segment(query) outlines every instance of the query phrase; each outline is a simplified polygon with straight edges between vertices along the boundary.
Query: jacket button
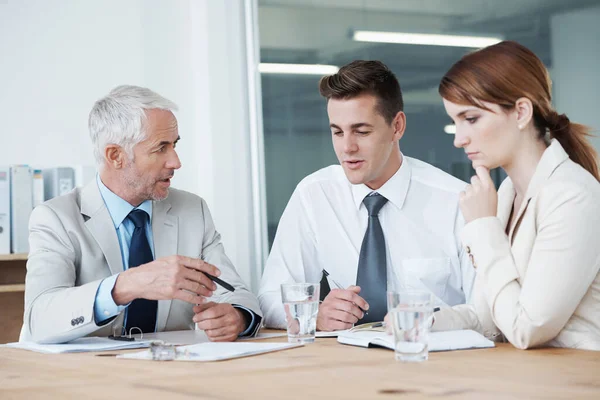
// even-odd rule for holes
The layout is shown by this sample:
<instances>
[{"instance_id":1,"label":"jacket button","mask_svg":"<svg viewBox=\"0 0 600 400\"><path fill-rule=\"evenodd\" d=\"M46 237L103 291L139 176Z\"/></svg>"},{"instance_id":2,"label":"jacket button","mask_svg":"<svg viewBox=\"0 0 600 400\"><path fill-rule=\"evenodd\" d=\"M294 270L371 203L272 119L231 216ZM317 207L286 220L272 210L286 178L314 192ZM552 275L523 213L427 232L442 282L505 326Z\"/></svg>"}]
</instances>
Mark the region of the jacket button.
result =
<instances>
[{"instance_id":1,"label":"jacket button","mask_svg":"<svg viewBox=\"0 0 600 400\"><path fill-rule=\"evenodd\" d=\"M474 263L474 258L472 254L469 254L469 258L474 268L477 268L475 261Z\"/></svg>"}]
</instances>

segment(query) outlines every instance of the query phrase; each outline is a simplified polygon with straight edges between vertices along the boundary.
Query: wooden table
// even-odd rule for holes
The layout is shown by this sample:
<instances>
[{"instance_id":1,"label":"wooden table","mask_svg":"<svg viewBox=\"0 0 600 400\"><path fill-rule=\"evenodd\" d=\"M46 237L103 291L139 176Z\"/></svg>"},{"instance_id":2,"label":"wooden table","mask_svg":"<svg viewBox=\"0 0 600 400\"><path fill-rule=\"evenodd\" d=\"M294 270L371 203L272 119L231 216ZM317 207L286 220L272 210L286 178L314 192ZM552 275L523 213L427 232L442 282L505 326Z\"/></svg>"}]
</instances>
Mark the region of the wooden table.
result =
<instances>
[{"instance_id":1,"label":"wooden table","mask_svg":"<svg viewBox=\"0 0 600 400\"><path fill-rule=\"evenodd\" d=\"M396 362L392 351L384 349L366 349L338 344L334 338L324 338L300 348L234 360L207 363L138 361L96 356L90 353L49 355L14 349L0 348L0 399L34 398L123 399L208 399L215 400L238 399L386 399L431 398L474 399L501 398L537 398L600 399L600 353L565 349L517 350L506 343L492 349L431 353L428 362L413 364ZM266 340L274 342L286 341L284 337Z\"/></svg>"}]
</instances>

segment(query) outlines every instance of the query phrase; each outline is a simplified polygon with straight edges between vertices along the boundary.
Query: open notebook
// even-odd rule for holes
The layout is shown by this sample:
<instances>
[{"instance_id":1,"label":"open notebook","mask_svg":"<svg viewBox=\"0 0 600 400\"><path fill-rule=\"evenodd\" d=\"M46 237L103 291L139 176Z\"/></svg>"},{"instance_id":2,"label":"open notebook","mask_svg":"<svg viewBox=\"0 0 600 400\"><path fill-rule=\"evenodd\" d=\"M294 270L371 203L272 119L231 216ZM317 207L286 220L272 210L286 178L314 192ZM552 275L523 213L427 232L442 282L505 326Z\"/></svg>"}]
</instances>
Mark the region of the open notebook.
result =
<instances>
[{"instance_id":1,"label":"open notebook","mask_svg":"<svg viewBox=\"0 0 600 400\"><path fill-rule=\"evenodd\" d=\"M454 330L456 331L429 332L429 352L481 348L487 348L494 347L494 343L475 331L469 330ZM394 336L378 330L357 330L355 331L348 331L340 334L337 339L339 343L364 347L379 346L394 350Z\"/></svg>"}]
</instances>

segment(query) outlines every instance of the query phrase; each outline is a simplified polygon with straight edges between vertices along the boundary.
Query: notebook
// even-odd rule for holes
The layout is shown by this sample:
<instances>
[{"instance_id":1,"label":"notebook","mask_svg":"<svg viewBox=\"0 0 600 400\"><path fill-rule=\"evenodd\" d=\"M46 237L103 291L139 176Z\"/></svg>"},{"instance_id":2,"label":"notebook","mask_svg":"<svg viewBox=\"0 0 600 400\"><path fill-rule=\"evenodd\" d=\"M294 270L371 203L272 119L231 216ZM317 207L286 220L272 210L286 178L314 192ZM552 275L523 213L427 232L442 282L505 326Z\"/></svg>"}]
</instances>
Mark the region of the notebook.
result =
<instances>
[{"instance_id":1,"label":"notebook","mask_svg":"<svg viewBox=\"0 0 600 400\"><path fill-rule=\"evenodd\" d=\"M477 332L470 330L457 330L453 331L429 332L429 352L482 348L490 348L495 346L493 342L487 339L482 335ZM378 346L388 348L394 350L394 337L384 332L369 330L358 330L345 332L339 335L337 339L339 343L364 347Z\"/></svg>"},{"instance_id":2,"label":"notebook","mask_svg":"<svg viewBox=\"0 0 600 400\"><path fill-rule=\"evenodd\" d=\"M200 343L192 345L177 347L178 354L174 361L198 361L202 362L211 361L219 361L256 355L295 348L304 346L300 343L259 343L237 342L222 343L209 342L205 343ZM125 359L146 360L152 360L152 355L149 349L144 351L117 355L117 358Z\"/></svg>"}]
</instances>

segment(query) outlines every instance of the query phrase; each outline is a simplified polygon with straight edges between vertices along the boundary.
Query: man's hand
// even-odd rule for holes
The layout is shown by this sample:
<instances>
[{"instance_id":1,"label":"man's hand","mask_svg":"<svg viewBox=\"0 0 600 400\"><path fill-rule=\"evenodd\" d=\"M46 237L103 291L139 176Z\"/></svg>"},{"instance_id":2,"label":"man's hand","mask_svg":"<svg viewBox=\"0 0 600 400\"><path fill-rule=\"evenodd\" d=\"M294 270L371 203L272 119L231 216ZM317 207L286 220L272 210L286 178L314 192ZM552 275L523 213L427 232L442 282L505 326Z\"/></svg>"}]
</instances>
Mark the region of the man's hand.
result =
<instances>
[{"instance_id":1,"label":"man's hand","mask_svg":"<svg viewBox=\"0 0 600 400\"><path fill-rule=\"evenodd\" d=\"M368 310L369 306L364 299L358 295L361 289L357 286L351 286L346 289L333 289L319 306L319 310L317 318L317 330L322 331L331 331L349 329L360 319L364 316L363 310Z\"/></svg>"},{"instance_id":2,"label":"man's hand","mask_svg":"<svg viewBox=\"0 0 600 400\"><path fill-rule=\"evenodd\" d=\"M241 310L235 308L230 304L209 302L209 303L198 305L193 308L195 314L193 321L197 323L198 329L204 330L210 340L216 342L227 342L236 340L240 333L247 329L245 319Z\"/></svg>"},{"instance_id":3,"label":"man's hand","mask_svg":"<svg viewBox=\"0 0 600 400\"><path fill-rule=\"evenodd\" d=\"M205 302L205 297L211 297L217 286L203 273L219 276L220 272L216 267L199 259L176 255L159 259L127 270L119 274L112 292L113 299L117 305L124 305L138 298L153 300L168 300L175 299L194 304L200 304Z\"/></svg>"},{"instance_id":4,"label":"man's hand","mask_svg":"<svg viewBox=\"0 0 600 400\"><path fill-rule=\"evenodd\" d=\"M467 185L464 191L460 193L459 204L466 223L468 223L479 218L495 216L497 212L497 207L498 195L488 169L479 165L476 169L477 175L471 178L471 185Z\"/></svg>"}]
</instances>

